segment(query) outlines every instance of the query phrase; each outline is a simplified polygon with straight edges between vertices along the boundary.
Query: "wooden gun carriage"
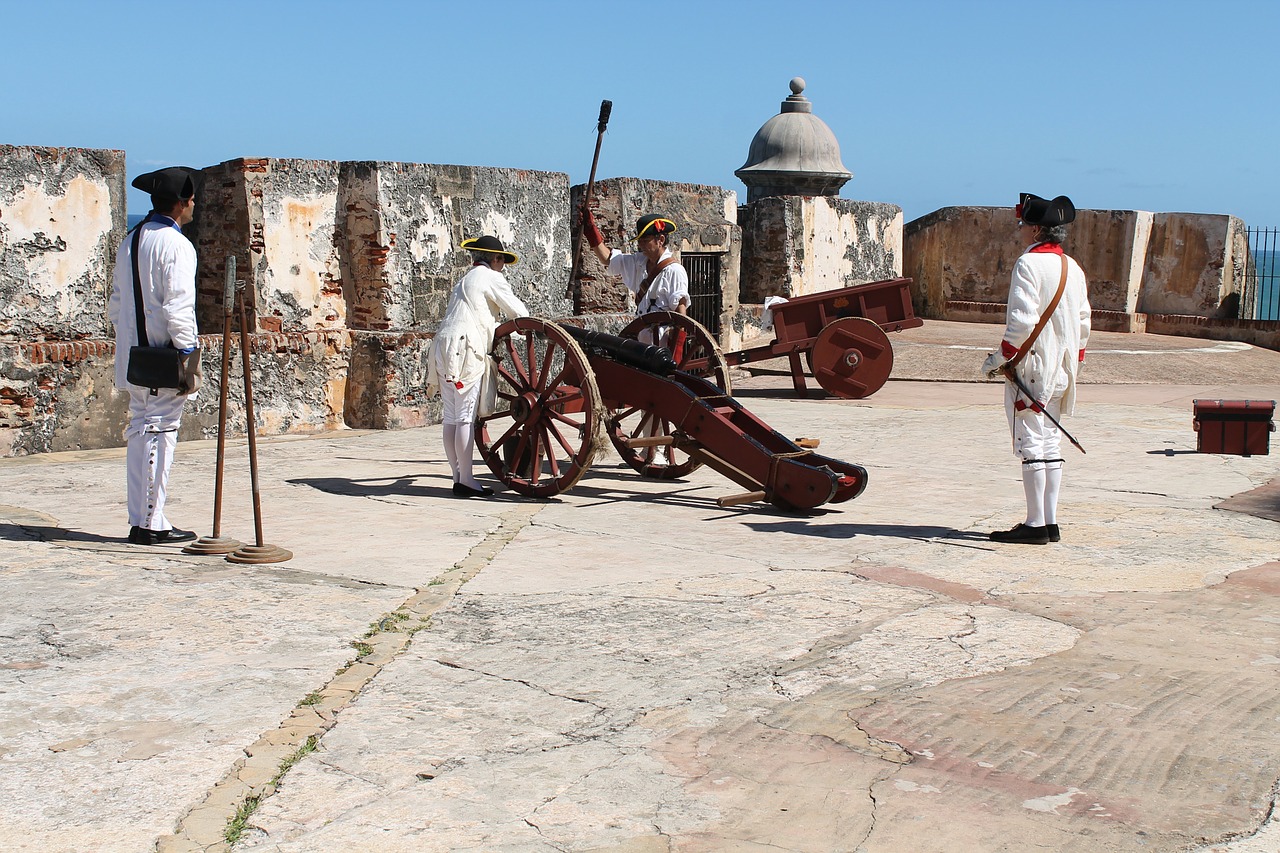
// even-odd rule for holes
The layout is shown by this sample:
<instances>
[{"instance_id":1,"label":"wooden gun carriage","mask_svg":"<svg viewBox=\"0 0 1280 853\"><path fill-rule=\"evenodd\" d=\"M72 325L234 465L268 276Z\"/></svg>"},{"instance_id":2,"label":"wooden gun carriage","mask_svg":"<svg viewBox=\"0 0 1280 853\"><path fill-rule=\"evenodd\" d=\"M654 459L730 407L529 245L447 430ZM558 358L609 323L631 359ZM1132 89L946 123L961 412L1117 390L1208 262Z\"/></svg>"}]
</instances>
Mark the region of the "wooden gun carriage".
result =
<instances>
[{"instance_id":1,"label":"wooden gun carriage","mask_svg":"<svg viewBox=\"0 0 1280 853\"><path fill-rule=\"evenodd\" d=\"M722 354L725 365L734 366L781 357L789 358L794 388L802 397L808 393L801 363L801 353L818 384L835 397L863 399L883 387L893 368L893 351L886 333L921 326L924 321L914 315L910 291L911 278L895 278L792 298L772 308L775 340L767 345ZM666 324L685 325L678 314L666 314L662 316L646 315L623 331L622 335L635 334L638 327Z\"/></svg>"},{"instance_id":2,"label":"wooden gun carriage","mask_svg":"<svg viewBox=\"0 0 1280 853\"><path fill-rule=\"evenodd\" d=\"M477 444L487 465L502 482L524 496L549 497L568 490L581 478L604 447L605 434L625 463L646 477L678 479L705 464L748 491L719 499L721 507L763 500L785 509L804 510L857 497L867 485L865 468L820 455L773 430L731 396L728 369L709 335L700 325L701 339L688 338L679 348L684 369L678 369L670 351L638 341L525 316L498 327L493 351L498 377L497 410L478 419Z\"/></svg>"}]
</instances>

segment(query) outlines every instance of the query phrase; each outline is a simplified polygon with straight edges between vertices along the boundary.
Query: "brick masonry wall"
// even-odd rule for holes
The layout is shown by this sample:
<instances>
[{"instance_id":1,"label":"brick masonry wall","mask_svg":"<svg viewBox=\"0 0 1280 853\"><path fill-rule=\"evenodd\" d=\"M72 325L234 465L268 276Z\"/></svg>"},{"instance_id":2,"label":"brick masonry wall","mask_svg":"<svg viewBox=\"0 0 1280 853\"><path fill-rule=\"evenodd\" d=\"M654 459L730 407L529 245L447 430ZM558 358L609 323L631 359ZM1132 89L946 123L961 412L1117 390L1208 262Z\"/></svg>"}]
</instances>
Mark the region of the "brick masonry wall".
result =
<instances>
[{"instance_id":1,"label":"brick masonry wall","mask_svg":"<svg viewBox=\"0 0 1280 853\"><path fill-rule=\"evenodd\" d=\"M107 335L106 308L116 250L125 233L125 164L123 151L0 145L0 338L31 341L86 338Z\"/></svg>"}]
</instances>

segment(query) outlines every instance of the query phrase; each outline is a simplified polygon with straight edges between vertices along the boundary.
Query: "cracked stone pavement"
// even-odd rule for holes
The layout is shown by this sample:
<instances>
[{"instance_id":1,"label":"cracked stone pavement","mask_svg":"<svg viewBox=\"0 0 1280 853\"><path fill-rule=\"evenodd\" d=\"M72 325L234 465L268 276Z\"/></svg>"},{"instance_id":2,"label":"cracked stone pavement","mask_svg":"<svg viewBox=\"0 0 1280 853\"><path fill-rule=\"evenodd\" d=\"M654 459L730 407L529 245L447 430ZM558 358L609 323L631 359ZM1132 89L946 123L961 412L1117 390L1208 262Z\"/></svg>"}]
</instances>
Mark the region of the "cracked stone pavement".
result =
<instances>
[{"instance_id":1,"label":"cracked stone pavement","mask_svg":"<svg viewBox=\"0 0 1280 853\"><path fill-rule=\"evenodd\" d=\"M607 454L568 495L538 503L506 493L485 502L451 499L438 429L259 440L266 539L295 553L289 562L256 567L123 544L123 453L99 451L0 461L0 638L0 848L27 851L220 851L226 819L248 800L258 804L234 850L307 851L1208 851L1251 853L1280 850L1275 806L1280 769L1280 506L1275 458L1195 454L1191 398L1277 398L1280 354L1180 339L1115 336L1128 352L1172 352L1182 381L1187 359L1203 358L1199 387L1159 382L1158 355L1142 360L1135 385L1116 382L1127 357L1105 355L1069 426L1090 451L1068 457L1062 504L1063 543L1043 548L993 545L985 533L1021 519L1022 492L996 385L913 381L943 375L998 329L929 323L916 337L895 338L895 380L867 401L792 398L787 377L766 371L738 382L743 403L784 434L821 437L823 453L866 465L871 481L863 497L805 516L713 503L740 488L704 468L678 483L646 482ZM213 443L180 444L172 516L203 531L211 510ZM222 532L244 539L253 533L243 440L230 451Z\"/></svg>"}]
</instances>

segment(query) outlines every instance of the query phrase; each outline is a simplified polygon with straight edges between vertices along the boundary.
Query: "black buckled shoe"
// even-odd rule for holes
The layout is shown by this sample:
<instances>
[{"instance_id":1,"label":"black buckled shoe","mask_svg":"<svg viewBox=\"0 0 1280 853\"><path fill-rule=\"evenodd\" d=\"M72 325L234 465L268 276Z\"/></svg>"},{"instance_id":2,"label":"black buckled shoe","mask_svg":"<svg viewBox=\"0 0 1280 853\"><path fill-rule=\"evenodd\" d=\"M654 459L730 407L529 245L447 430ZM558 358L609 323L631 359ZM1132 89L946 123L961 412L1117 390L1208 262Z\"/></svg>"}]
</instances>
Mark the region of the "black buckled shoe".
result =
<instances>
[{"instance_id":1,"label":"black buckled shoe","mask_svg":"<svg viewBox=\"0 0 1280 853\"><path fill-rule=\"evenodd\" d=\"M192 541L197 538L197 534L192 531L183 530L175 527L165 530L153 530L132 526L127 540L132 544L151 545L163 543L178 543Z\"/></svg>"},{"instance_id":2,"label":"black buckled shoe","mask_svg":"<svg viewBox=\"0 0 1280 853\"><path fill-rule=\"evenodd\" d=\"M454 483L452 491L455 497L471 498L472 497L487 497L494 494L493 489L486 487L474 488L461 483Z\"/></svg>"},{"instance_id":3,"label":"black buckled shoe","mask_svg":"<svg viewBox=\"0 0 1280 853\"><path fill-rule=\"evenodd\" d=\"M1050 543L1050 533L1046 526L1031 527L1021 523L1007 531L992 531L989 536L990 540L1001 543L1016 544L1027 544L1044 545Z\"/></svg>"},{"instance_id":4,"label":"black buckled shoe","mask_svg":"<svg viewBox=\"0 0 1280 853\"><path fill-rule=\"evenodd\" d=\"M1059 525L1055 524L1046 525L1050 543L1055 543L1060 541L1061 537Z\"/></svg>"}]
</instances>

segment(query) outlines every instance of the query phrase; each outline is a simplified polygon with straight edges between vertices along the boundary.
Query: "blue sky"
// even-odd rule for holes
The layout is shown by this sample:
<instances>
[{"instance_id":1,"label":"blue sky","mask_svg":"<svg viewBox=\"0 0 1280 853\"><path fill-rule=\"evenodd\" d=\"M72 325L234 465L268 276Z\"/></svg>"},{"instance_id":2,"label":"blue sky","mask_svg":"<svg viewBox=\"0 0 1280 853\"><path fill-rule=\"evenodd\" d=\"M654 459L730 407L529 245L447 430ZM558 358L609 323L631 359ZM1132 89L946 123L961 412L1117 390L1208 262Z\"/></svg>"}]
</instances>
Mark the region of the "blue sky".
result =
<instances>
[{"instance_id":1,"label":"blue sky","mask_svg":"<svg viewBox=\"0 0 1280 853\"><path fill-rule=\"evenodd\" d=\"M634 176L718 185L746 195L735 174L757 129L778 111L793 76L805 77L814 112L834 130L852 178L842 196L901 205L907 221L950 205L1012 205L1019 191L1070 195L1081 208L1230 213L1255 226L1280 226L1280 158L1276 151L1280 3L1273 0L1076 0L1054 3L958 0L619 3L547 2L177 2L0 0L0 143L124 149L130 177L165 164L204 166L245 156L472 164L567 172L574 183L588 179L600 100L614 101L597 177ZM146 198L131 190L130 211L145 212Z\"/></svg>"}]
</instances>

